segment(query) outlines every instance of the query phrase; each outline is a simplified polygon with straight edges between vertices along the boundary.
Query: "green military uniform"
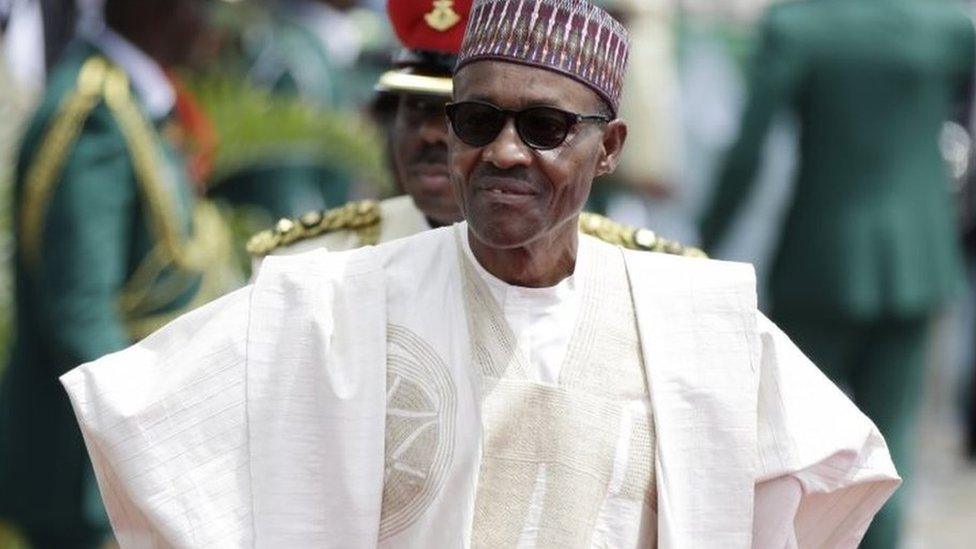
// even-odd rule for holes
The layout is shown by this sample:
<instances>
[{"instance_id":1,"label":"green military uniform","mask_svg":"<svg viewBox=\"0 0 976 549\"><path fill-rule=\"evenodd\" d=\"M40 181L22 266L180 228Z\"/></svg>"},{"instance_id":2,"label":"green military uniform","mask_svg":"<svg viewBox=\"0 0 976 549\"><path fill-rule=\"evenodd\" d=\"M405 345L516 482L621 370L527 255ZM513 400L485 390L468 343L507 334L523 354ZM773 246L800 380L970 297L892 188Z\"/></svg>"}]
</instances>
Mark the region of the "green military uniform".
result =
<instances>
[{"instance_id":1,"label":"green military uniform","mask_svg":"<svg viewBox=\"0 0 976 549\"><path fill-rule=\"evenodd\" d=\"M185 310L198 305L227 289L226 272L215 267L229 264L231 249L214 210L195 205L182 158L162 137L163 120L150 121L125 75L89 43L76 43L50 77L48 90L26 133L19 158L15 186L16 284L16 339L0 390L0 518L19 525L38 547L88 546L104 535L107 525L80 434L58 377L69 369L126 347Z\"/></svg>"},{"instance_id":2,"label":"green military uniform","mask_svg":"<svg viewBox=\"0 0 976 549\"><path fill-rule=\"evenodd\" d=\"M730 153L701 227L705 249L710 251L727 229L753 184L764 136L775 113L783 108L794 110L800 121L800 158L795 195L784 222L769 281L774 320L838 383L849 388L856 403L876 422L888 441L894 461L903 477L909 474L910 428L919 393L929 318L959 287L961 272L947 178L938 147L939 130L972 79L975 43L972 23L954 3L938 0L810 0L774 6L765 17L741 133ZM898 494L875 521L863 547L894 547L898 534Z\"/></svg>"}]
</instances>

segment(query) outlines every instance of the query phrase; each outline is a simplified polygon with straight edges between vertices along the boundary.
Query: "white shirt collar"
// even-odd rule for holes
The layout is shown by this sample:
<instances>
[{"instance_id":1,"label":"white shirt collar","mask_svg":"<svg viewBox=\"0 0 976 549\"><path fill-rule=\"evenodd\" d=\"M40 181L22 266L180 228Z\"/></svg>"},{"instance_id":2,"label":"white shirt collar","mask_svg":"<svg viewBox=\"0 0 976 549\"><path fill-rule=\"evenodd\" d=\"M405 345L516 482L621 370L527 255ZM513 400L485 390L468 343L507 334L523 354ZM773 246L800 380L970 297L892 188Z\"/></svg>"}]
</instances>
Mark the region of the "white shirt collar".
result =
<instances>
[{"instance_id":1,"label":"white shirt collar","mask_svg":"<svg viewBox=\"0 0 976 549\"><path fill-rule=\"evenodd\" d=\"M581 238L574 273L552 287L532 288L510 285L490 273L475 259L468 240L467 224L463 222L456 226L460 233L463 252L486 285L516 340L516 344L526 355L531 366L529 372L535 381L550 384L558 384L563 363L575 329L581 306L581 295L577 273L588 256L585 239Z\"/></svg>"},{"instance_id":2,"label":"white shirt collar","mask_svg":"<svg viewBox=\"0 0 976 549\"><path fill-rule=\"evenodd\" d=\"M176 103L176 92L161 66L149 56L123 37L107 27L103 27L100 31L92 36L91 40L106 56L126 73L150 117L154 119L160 119L171 112Z\"/></svg>"}]
</instances>

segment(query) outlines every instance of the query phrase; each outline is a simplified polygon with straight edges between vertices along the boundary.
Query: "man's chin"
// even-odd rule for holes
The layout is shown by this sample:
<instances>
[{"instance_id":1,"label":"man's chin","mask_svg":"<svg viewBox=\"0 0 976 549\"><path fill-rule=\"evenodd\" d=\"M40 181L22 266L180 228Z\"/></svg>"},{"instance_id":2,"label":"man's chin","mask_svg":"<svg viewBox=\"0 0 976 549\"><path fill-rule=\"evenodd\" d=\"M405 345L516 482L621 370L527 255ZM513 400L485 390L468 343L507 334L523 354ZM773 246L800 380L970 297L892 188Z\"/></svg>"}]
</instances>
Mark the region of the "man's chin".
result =
<instances>
[{"instance_id":1,"label":"man's chin","mask_svg":"<svg viewBox=\"0 0 976 549\"><path fill-rule=\"evenodd\" d=\"M463 220L463 216L453 198L453 194L445 197L443 194L432 196L413 194L411 196L415 205L423 214L428 220L433 221L441 225L449 225L457 222Z\"/></svg>"},{"instance_id":2,"label":"man's chin","mask_svg":"<svg viewBox=\"0 0 976 549\"><path fill-rule=\"evenodd\" d=\"M541 236L543 232L518 224L512 224L500 223L494 220L485 223L481 223L468 219L469 228L480 242L489 248L501 250L522 248Z\"/></svg>"},{"instance_id":3,"label":"man's chin","mask_svg":"<svg viewBox=\"0 0 976 549\"><path fill-rule=\"evenodd\" d=\"M458 212L426 212L425 210L424 215L430 224L436 227L452 225L463 220L463 216Z\"/></svg>"}]
</instances>

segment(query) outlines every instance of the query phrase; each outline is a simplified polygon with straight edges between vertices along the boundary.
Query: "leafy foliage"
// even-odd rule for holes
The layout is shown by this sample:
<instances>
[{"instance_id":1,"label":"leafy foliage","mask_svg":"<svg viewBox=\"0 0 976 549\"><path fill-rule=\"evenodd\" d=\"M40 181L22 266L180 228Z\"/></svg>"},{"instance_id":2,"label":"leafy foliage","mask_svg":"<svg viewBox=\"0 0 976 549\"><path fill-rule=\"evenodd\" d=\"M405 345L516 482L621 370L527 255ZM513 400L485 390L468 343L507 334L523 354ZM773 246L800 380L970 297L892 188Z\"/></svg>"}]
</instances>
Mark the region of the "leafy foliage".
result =
<instances>
[{"instance_id":1,"label":"leafy foliage","mask_svg":"<svg viewBox=\"0 0 976 549\"><path fill-rule=\"evenodd\" d=\"M381 137L375 128L355 113L324 110L294 97L274 93L249 85L241 79L219 76L189 77L185 80L216 129L218 140L213 172L209 180L213 184L230 175L255 166L277 163L299 163L325 166L354 175L360 182L379 187L382 192L391 186Z\"/></svg>"}]
</instances>

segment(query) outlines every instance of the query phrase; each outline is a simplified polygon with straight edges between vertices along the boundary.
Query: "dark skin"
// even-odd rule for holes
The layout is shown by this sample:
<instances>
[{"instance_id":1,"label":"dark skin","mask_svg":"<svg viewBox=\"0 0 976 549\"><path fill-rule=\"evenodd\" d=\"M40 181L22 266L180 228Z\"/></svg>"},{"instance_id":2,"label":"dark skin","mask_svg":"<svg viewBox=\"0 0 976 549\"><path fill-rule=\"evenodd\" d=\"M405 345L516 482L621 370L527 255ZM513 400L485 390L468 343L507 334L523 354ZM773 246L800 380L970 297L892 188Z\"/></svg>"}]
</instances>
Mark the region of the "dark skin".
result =
<instances>
[{"instance_id":1,"label":"dark skin","mask_svg":"<svg viewBox=\"0 0 976 549\"><path fill-rule=\"evenodd\" d=\"M468 237L473 253L484 268L506 283L526 287L551 287L572 274L575 267L578 247L578 219L589 194L594 178L614 172L627 135L627 124L618 118L608 123L584 123L576 125L562 145L552 150L540 151L529 148L518 135L510 118L499 136L485 147L470 147L451 133L449 141L451 177L462 213L468 224ZM475 100L488 102L504 109L519 110L535 106L548 106L586 115L603 113L607 110L601 99L589 88L569 78L550 71L501 61L478 61L462 68L454 77L455 101Z\"/></svg>"},{"instance_id":2,"label":"dark skin","mask_svg":"<svg viewBox=\"0 0 976 549\"><path fill-rule=\"evenodd\" d=\"M195 47L201 39L207 23L207 0L108 0L105 5L106 21L111 28L132 43L165 68L170 68L187 63L192 57Z\"/></svg>"},{"instance_id":3,"label":"dark skin","mask_svg":"<svg viewBox=\"0 0 976 549\"><path fill-rule=\"evenodd\" d=\"M444 115L444 107L449 98L443 96L408 94L401 94L394 119L391 136L394 167L403 190L413 198L414 202L433 226L446 225L459 221L462 217L455 198L448 168L448 130Z\"/></svg>"}]
</instances>

